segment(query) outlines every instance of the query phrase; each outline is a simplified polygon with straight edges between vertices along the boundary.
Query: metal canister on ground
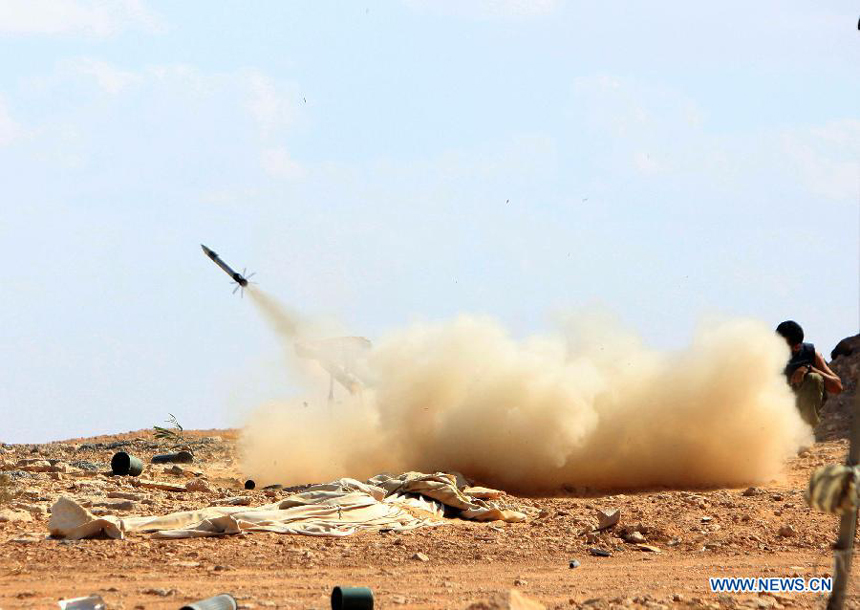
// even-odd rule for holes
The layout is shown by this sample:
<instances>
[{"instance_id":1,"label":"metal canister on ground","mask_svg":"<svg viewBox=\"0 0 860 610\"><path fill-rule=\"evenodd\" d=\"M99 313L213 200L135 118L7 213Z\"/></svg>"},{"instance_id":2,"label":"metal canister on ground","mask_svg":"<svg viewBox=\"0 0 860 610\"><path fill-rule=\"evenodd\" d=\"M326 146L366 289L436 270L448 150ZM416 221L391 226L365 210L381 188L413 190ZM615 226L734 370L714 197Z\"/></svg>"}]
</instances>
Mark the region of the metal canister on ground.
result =
<instances>
[{"instance_id":1,"label":"metal canister on ground","mask_svg":"<svg viewBox=\"0 0 860 610\"><path fill-rule=\"evenodd\" d=\"M189 463L193 462L194 458L192 453L188 451L180 451L176 453L155 455L151 459L151 463L155 464L168 463Z\"/></svg>"},{"instance_id":2,"label":"metal canister on ground","mask_svg":"<svg viewBox=\"0 0 860 610\"><path fill-rule=\"evenodd\" d=\"M342 587L338 586L333 588L331 598L331 602L332 610L372 610L374 606L374 600L372 590L367 587Z\"/></svg>"},{"instance_id":3,"label":"metal canister on ground","mask_svg":"<svg viewBox=\"0 0 860 610\"><path fill-rule=\"evenodd\" d=\"M140 459L125 452L121 451L114 454L111 460L111 469L114 475L125 476L138 476L142 473L144 465Z\"/></svg>"}]
</instances>

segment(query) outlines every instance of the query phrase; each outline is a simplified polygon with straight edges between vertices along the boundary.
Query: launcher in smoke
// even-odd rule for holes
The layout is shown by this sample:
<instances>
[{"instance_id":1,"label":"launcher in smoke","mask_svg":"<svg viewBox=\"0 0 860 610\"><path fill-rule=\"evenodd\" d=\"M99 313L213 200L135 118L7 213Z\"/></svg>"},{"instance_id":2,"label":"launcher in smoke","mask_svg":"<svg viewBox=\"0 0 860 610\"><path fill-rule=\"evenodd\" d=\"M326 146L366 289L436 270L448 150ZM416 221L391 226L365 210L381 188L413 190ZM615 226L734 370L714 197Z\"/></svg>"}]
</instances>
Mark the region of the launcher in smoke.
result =
<instances>
[{"instance_id":1,"label":"launcher in smoke","mask_svg":"<svg viewBox=\"0 0 860 610\"><path fill-rule=\"evenodd\" d=\"M336 381L352 394L360 392L366 384L359 376L358 372L359 364L371 347L371 342L363 337L350 336L332 338L314 341L298 342L294 345L297 355L303 358L316 360L321 367L330 374L329 401L334 399L334 382Z\"/></svg>"}]
</instances>

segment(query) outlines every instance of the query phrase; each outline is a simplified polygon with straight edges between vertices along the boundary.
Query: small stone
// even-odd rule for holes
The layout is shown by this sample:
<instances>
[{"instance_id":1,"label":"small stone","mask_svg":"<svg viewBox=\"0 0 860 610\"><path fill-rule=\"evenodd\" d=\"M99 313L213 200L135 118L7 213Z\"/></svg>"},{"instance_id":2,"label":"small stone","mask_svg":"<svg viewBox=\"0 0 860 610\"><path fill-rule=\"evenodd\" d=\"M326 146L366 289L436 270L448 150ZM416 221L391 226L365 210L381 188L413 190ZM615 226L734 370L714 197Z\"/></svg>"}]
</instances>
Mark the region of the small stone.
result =
<instances>
[{"instance_id":1,"label":"small stone","mask_svg":"<svg viewBox=\"0 0 860 610\"><path fill-rule=\"evenodd\" d=\"M633 531L625 536L625 541L629 543L639 544L645 542L645 537L638 531Z\"/></svg>"},{"instance_id":2,"label":"small stone","mask_svg":"<svg viewBox=\"0 0 860 610\"><path fill-rule=\"evenodd\" d=\"M617 524L620 518L620 509L612 509L608 510L597 510L598 525L598 529L601 530L609 528Z\"/></svg>"},{"instance_id":3,"label":"small stone","mask_svg":"<svg viewBox=\"0 0 860 610\"><path fill-rule=\"evenodd\" d=\"M601 557L610 557L612 553L606 550L596 547L591 547L587 550L592 556Z\"/></svg>"},{"instance_id":4,"label":"small stone","mask_svg":"<svg viewBox=\"0 0 860 610\"><path fill-rule=\"evenodd\" d=\"M749 487L741 494L744 496L748 497L758 495L762 493L762 490L756 487Z\"/></svg>"},{"instance_id":5,"label":"small stone","mask_svg":"<svg viewBox=\"0 0 860 610\"><path fill-rule=\"evenodd\" d=\"M660 549L654 546L643 544L638 544L637 547L640 550L644 552L656 553L660 553L661 551Z\"/></svg>"},{"instance_id":6,"label":"small stone","mask_svg":"<svg viewBox=\"0 0 860 610\"><path fill-rule=\"evenodd\" d=\"M524 586L528 584L528 582L522 578L521 577L517 577L514 581L514 586Z\"/></svg>"},{"instance_id":7,"label":"small stone","mask_svg":"<svg viewBox=\"0 0 860 610\"><path fill-rule=\"evenodd\" d=\"M406 604L407 600L408 599L404 596L400 595L395 595L391 597L391 602L395 604L401 605Z\"/></svg>"},{"instance_id":8,"label":"small stone","mask_svg":"<svg viewBox=\"0 0 860 610\"><path fill-rule=\"evenodd\" d=\"M191 480L186 483L185 488L187 491L198 492L210 492L211 490L207 484L203 479L196 478Z\"/></svg>"},{"instance_id":9,"label":"small stone","mask_svg":"<svg viewBox=\"0 0 860 610\"><path fill-rule=\"evenodd\" d=\"M102 507L109 510L120 510L124 511L129 510L133 510L136 506L135 502L128 500L124 500L117 502L100 502L92 504L95 507Z\"/></svg>"},{"instance_id":10,"label":"small stone","mask_svg":"<svg viewBox=\"0 0 860 610\"><path fill-rule=\"evenodd\" d=\"M783 525L778 532L779 536L786 537L792 537L796 536L796 530L790 525Z\"/></svg>"},{"instance_id":11,"label":"small stone","mask_svg":"<svg viewBox=\"0 0 860 610\"><path fill-rule=\"evenodd\" d=\"M574 559L571 559L569 563L569 567L570 569L574 569L580 566L581 564L578 560Z\"/></svg>"},{"instance_id":12,"label":"small stone","mask_svg":"<svg viewBox=\"0 0 860 610\"><path fill-rule=\"evenodd\" d=\"M160 597L167 597L175 595L179 592L177 589L150 588L149 588L142 591L143 594L159 596Z\"/></svg>"},{"instance_id":13,"label":"small stone","mask_svg":"<svg viewBox=\"0 0 860 610\"><path fill-rule=\"evenodd\" d=\"M107 494L107 498L117 498L135 501L139 501L144 498L141 494L119 491L112 491Z\"/></svg>"},{"instance_id":14,"label":"small stone","mask_svg":"<svg viewBox=\"0 0 860 610\"><path fill-rule=\"evenodd\" d=\"M430 560L428 556L425 554L421 552L416 552L412 557L412 559L424 562L428 562Z\"/></svg>"}]
</instances>

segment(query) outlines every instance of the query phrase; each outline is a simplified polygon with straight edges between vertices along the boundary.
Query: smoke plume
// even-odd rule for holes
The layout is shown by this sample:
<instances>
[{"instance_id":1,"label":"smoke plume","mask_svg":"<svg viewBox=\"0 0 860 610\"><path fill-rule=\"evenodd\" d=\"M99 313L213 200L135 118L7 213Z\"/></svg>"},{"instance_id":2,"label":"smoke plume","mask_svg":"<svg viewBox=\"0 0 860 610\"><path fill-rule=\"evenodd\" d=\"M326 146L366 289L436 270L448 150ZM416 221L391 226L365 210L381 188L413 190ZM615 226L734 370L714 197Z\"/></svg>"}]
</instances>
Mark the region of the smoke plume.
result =
<instances>
[{"instance_id":1,"label":"smoke plume","mask_svg":"<svg viewBox=\"0 0 860 610\"><path fill-rule=\"evenodd\" d=\"M512 491L552 490L567 485L603 488L738 486L767 480L779 474L784 460L812 438L810 430L799 417L781 371L788 356L788 347L769 327L754 321L731 321L703 326L687 349L664 353L644 348L638 340L589 318L557 335L516 341L497 322L484 317L462 316L445 323L415 325L384 336L368 354L365 375L370 385L354 396L341 389L334 402L327 400L327 387L288 403L261 405L248 421L241 439L245 474L265 483L292 484L323 481L346 476L363 478L382 471L456 471ZM288 343L296 338L297 328L272 300L257 301Z\"/></svg>"}]
</instances>

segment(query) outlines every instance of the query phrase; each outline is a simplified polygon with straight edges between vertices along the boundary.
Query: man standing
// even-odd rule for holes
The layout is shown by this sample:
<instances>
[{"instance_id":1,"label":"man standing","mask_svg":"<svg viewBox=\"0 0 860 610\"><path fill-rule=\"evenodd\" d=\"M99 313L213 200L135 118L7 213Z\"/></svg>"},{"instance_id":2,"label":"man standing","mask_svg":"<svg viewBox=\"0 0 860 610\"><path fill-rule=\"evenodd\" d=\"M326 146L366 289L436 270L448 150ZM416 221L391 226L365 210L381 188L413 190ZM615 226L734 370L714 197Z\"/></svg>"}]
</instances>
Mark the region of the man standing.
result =
<instances>
[{"instance_id":1,"label":"man standing","mask_svg":"<svg viewBox=\"0 0 860 610\"><path fill-rule=\"evenodd\" d=\"M791 350L791 357L785 369L785 375L796 396L796 404L804 421L814 428L820 423L820 412L828 394L839 394L842 390L842 384L840 379L827 365L820 352L816 351L813 344L803 342L804 332L800 325L793 321L784 321L777 326L776 332L786 340Z\"/></svg>"}]
</instances>

